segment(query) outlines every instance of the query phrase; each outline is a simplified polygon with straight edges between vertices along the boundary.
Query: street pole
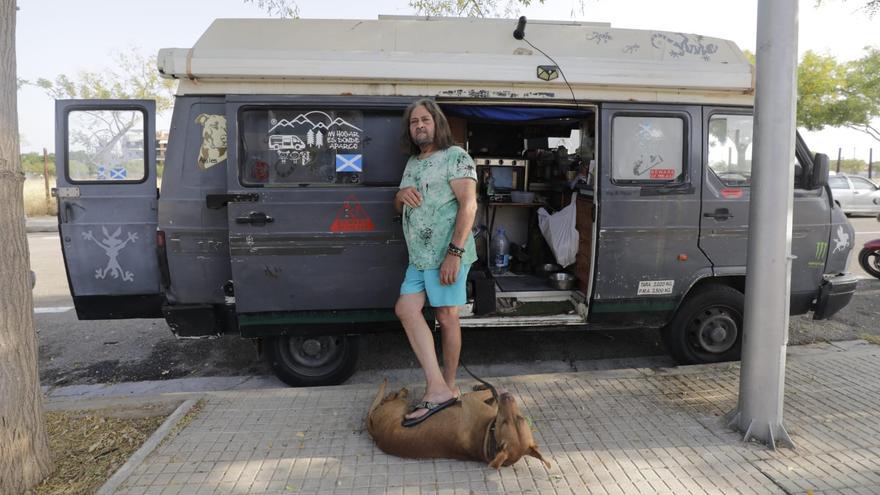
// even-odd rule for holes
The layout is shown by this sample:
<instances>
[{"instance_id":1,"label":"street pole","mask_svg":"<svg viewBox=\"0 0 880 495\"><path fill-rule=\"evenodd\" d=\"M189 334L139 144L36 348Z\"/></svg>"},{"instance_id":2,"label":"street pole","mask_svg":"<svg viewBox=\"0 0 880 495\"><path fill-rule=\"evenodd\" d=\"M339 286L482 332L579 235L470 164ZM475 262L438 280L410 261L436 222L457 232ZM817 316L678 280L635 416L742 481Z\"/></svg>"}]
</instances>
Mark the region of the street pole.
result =
<instances>
[{"instance_id":1,"label":"street pole","mask_svg":"<svg viewBox=\"0 0 880 495\"><path fill-rule=\"evenodd\" d=\"M48 164L48 160L47 149L43 147L44 169L45 197L46 212L48 215L51 211L50 204L50 188L49 183Z\"/></svg>"},{"instance_id":2,"label":"street pole","mask_svg":"<svg viewBox=\"0 0 880 495\"><path fill-rule=\"evenodd\" d=\"M839 147L838 152L838 156L836 166L836 173L840 173L840 169L842 152L842 148Z\"/></svg>"},{"instance_id":3,"label":"street pole","mask_svg":"<svg viewBox=\"0 0 880 495\"><path fill-rule=\"evenodd\" d=\"M743 346L738 407L727 415L728 425L743 432L743 441L758 440L775 450L777 443L794 448L793 443L783 425L784 381L789 322L792 215L794 169L798 0L758 0L756 69L755 134L749 223L750 227L745 294Z\"/></svg>"},{"instance_id":4,"label":"street pole","mask_svg":"<svg viewBox=\"0 0 880 495\"><path fill-rule=\"evenodd\" d=\"M872 177L873 157L873 148L869 148L869 152L868 173L868 178L871 179Z\"/></svg>"}]
</instances>

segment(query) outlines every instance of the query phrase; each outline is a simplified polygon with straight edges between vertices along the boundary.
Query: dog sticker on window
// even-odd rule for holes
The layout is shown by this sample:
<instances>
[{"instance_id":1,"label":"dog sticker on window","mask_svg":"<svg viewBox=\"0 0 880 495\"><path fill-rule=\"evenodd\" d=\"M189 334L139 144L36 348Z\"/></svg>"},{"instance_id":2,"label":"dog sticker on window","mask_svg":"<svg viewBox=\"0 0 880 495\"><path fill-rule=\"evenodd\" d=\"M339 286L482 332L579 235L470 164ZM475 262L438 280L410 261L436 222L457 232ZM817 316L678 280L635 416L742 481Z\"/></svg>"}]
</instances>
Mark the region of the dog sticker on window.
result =
<instances>
[{"instance_id":1,"label":"dog sticker on window","mask_svg":"<svg viewBox=\"0 0 880 495\"><path fill-rule=\"evenodd\" d=\"M197 116L195 121L203 127L202 134L202 142L198 157L198 164L200 169L205 170L225 160L227 156L227 130L226 119L224 115L203 114Z\"/></svg>"}]
</instances>

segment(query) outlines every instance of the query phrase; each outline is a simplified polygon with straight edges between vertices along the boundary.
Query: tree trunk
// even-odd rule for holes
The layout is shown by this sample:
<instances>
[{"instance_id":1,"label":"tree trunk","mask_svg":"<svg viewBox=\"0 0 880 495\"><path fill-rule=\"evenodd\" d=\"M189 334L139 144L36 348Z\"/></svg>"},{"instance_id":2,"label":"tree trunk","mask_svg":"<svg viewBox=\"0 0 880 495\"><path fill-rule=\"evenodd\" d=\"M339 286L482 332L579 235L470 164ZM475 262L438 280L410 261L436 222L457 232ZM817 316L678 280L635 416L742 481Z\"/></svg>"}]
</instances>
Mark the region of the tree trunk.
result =
<instances>
[{"instance_id":1,"label":"tree trunk","mask_svg":"<svg viewBox=\"0 0 880 495\"><path fill-rule=\"evenodd\" d=\"M36 485L50 473L51 461L42 408L42 401L38 376L37 345L29 270L29 255L24 221L23 188L24 175L21 169L17 115L17 99L15 43L16 0L0 0L0 238L0 283L4 284L0 292L0 495L17 495Z\"/></svg>"}]
</instances>

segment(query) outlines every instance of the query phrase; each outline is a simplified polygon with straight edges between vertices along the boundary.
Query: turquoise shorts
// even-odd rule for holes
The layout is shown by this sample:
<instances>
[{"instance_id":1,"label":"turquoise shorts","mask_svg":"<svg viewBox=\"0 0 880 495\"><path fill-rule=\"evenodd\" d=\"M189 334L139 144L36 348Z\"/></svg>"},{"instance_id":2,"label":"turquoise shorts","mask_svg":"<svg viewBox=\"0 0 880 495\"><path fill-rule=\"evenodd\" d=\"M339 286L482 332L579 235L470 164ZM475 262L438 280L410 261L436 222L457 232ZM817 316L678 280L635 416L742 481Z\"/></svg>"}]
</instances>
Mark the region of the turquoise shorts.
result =
<instances>
[{"instance_id":1,"label":"turquoise shorts","mask_svg":"<svg viewBox=\"0 0 880 495\"><path fill-rule=\"evenodd\" d=\"M414 265L409 265L406 271L405 277L400 290L400 295L413 294L426 291L430 307L459 306L466 303L466 285L467 277L471 264L463 264L460 268L455 284L445 285L440 284L439 269L418 270Z\"/></svg>"}]
</instances>

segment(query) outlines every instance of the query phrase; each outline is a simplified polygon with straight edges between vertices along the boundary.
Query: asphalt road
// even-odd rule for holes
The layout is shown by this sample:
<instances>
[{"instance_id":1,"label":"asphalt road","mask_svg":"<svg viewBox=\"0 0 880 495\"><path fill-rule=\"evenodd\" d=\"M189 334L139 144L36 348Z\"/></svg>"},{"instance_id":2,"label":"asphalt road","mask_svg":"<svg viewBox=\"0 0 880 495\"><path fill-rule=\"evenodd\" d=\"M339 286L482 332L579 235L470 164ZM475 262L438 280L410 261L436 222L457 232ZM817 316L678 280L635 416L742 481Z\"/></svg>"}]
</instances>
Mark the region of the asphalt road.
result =
<instances>
[{"instance_id":1,"label":"asphalt road","mask_svg":"<svg viewBox=\"0 0 880 495\"><path fill-rule=\"evenodd\" d=\"M39 338L40 377L43 385L53 386L166 379L186 377L270 375L270 370L258 356L252 342L235 337L206 340L176 340L162 319L99 321L78 321L73 312L57 233L33 233L28 235L32 268L37 273L37 284L33 292ZM465 363L478 366L494 375L556 371L572 371L623 366L651 367L673 365L654 330L616 332L550 331L465 331L462 358ZM880 280L865 279L849 306L828 321L815 322L807 317L793 317L790 326L790 344L799 344L831 340L847 340L869 335L880 335L880 324L877 317L880 306ZM360 340L360 360L353 382L363 382L385 371L415 370L419 368L404 336L401 332L366 336ZM852 218L856 230L855 251L870 238L880 237L880 224L873 218ZM863 275L853 254L850 271Z\"/></svg>"}]
</instances>

